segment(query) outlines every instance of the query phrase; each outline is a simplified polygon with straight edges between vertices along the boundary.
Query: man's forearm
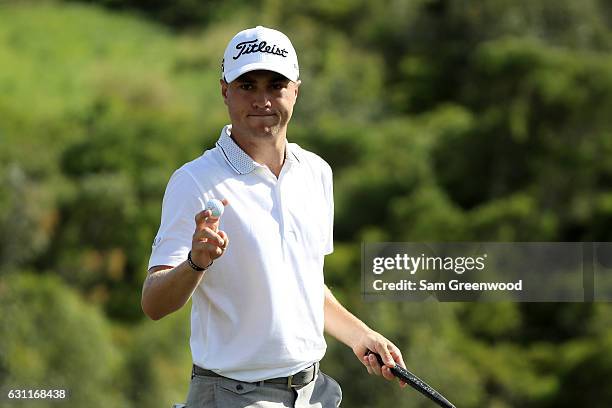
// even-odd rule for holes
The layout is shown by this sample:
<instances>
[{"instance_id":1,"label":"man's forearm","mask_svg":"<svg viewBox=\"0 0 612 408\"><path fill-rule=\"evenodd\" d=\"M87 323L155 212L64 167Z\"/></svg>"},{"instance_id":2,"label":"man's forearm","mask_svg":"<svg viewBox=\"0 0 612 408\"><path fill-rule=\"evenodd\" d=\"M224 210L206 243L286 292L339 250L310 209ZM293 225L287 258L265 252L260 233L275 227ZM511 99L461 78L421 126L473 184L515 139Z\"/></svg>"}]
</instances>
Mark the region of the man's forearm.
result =
<instances>
[{"instance_id":1,"label":"man's forearm","mask_svg":"<svg viewBox=\"0 0 612 408\"><path fill-rule=\"evenodd\" d=\"M197 272L190 267L186 261L173 268L165 269L149 273L143 286L141 303L144 313L153 320L157 320L181 308L189 299L200 282L205 272Z\"/></svg>"},{"instance_id":2,"label":"man's forearm","mask_svg":"<svg viewBox=\"0 0 612 408\"><path fill-rule=\"evenodd\" d=\"M325 293L324 313L325 317L325 331L346 345L354 349L360 339L363 335L371 330L368 326L352 314L338 302L326 285L324 286Z\"/></svg>"}]
</instances>

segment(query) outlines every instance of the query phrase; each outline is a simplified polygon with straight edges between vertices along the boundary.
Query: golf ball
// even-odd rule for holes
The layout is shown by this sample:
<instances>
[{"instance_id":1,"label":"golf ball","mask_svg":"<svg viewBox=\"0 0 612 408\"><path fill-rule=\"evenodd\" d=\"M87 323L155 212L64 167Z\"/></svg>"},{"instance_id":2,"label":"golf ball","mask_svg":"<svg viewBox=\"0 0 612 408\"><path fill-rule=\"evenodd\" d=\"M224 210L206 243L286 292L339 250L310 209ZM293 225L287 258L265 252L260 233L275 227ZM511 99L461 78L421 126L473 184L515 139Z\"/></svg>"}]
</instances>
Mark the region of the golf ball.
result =
<instances>
[{"instance_id":1,"label":"golf ball","mask_svg":"<svg viewBox=\"0 0 612 408\"><path fill-rule=\"evenodd\" d=\"M205 209L211 211L213 217L221 217L224 211L224 206L222 202L220 200L216 199L210 199L206 204L206 205Z\"/></svg>"}]
</instances>

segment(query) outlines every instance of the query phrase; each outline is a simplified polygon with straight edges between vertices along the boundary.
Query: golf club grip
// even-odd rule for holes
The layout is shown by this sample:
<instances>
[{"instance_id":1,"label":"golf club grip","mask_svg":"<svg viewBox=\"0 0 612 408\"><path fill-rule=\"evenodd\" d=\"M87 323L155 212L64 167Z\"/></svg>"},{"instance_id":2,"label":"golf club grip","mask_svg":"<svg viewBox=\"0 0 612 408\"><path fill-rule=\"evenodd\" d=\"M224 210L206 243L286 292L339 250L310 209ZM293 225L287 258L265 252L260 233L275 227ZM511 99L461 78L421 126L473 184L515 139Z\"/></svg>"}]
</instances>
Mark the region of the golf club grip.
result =
<instances>
[{"instance_id":1,"label":"golf club grip","mask_svg":"<svg viewBox=\"0 0 612 408\"><path fill-rule=\"evenodd\" d=\"M408 384L413 388L421 393L442 407L447 408L457 408L452 404L446 398L418 377L406 369L397 364L390 370L394 375ZM368 354L374 354L381 366L385 365L380 355L369 351Z\"/></svg>"}]
</instances>

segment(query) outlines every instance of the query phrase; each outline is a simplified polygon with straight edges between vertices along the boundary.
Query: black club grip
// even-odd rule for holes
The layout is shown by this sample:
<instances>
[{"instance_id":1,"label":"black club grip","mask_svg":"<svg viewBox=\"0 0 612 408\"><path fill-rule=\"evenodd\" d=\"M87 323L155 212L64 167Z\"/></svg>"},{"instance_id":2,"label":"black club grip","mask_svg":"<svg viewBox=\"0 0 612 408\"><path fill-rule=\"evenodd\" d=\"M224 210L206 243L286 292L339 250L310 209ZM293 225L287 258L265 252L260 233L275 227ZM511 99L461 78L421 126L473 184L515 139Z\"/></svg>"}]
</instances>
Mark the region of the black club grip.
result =
<instances>
[{"instance_id":1,"label":"black club grip","mask_svg":"<svg viewBox=\"0 0 612 408\"><path fill-rule=\"evenodd\" d=\"M446 408L457 408L452 404L446 398L414 374L397 364L390 371L398 378L409 384L413 388L430 399L435 402L440 406ZM381 366L385 365L380 355L369 351L367 354L374 354L378 361Z\"/></svg>"}]
</instances>

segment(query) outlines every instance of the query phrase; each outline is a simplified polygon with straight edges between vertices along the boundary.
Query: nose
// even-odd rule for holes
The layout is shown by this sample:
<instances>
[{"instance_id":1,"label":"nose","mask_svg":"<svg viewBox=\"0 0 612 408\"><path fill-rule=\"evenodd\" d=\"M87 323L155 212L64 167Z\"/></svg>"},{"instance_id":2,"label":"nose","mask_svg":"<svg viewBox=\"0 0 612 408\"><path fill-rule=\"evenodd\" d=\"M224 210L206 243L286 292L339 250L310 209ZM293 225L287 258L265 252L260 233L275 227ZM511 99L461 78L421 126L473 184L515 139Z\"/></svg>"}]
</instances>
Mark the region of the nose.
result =
<instances>
[{"instance_id":1,"label":"nose","mask_svg":"<svg viewBox=\"0 0 612 408\"><path fill-rule=\"evenodd\" d=\"M257 109L261 109L270 108L271 106L271 99L266 91L262 90L261 92L257 92L254 96L253 102L252 103L253 107Z\"/></svg>"}]
</instances>

